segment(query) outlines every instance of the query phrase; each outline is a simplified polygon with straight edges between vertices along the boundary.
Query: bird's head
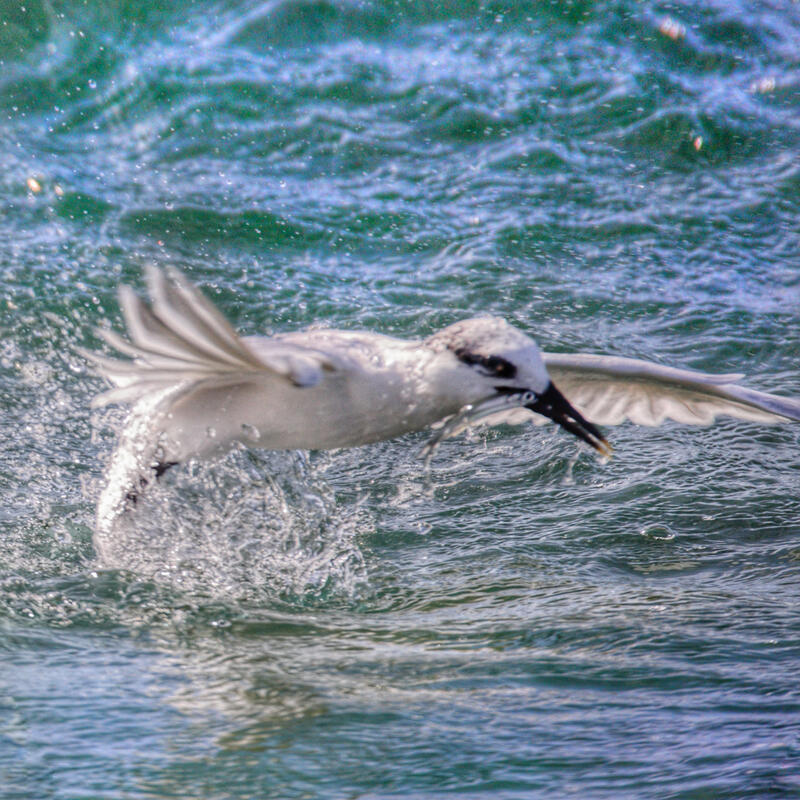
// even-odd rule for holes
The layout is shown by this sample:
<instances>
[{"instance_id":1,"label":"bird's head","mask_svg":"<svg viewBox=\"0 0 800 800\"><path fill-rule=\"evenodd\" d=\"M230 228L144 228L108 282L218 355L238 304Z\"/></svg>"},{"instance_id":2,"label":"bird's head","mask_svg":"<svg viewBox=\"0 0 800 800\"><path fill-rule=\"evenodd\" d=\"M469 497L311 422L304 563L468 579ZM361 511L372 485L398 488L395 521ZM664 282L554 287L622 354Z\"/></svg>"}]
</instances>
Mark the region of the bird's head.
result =
<instances>
[{"instance_id":1,"label":"bird's head","mask_svg":"<svg viewBox=\"0 0 800 800\"><path fill-rule=\"evenodd\" d=\"M611 455L611 446L597 427L583 417L567 400L550 379L540 351L534 340L502 319L494 317L481 317L462 321L446 327L429 338L427 344L437 351L452 354L462 384L468 383L476 401L502 395L518 397L521 406L550 419L604 455Z\"/></svg>"}]
</instances>

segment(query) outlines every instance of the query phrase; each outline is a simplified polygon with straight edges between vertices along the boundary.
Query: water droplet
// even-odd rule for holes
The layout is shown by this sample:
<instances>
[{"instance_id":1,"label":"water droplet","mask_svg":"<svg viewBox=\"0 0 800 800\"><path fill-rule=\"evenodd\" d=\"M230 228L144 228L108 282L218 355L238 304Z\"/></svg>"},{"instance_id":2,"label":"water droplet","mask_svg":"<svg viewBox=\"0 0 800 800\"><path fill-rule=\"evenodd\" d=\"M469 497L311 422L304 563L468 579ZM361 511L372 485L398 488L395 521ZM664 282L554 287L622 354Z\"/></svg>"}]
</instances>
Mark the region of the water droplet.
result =
<instances>
[{"instance_id":1,"label":"water droplet","mask_svg":"<svg viewBox=\"0 0 800 800\"><path fill-rule=\"evenodd\" d=\"M749 90L754 93L768 93L775 90L777 83L775 77L766 77L753 82Z\"/></svg>"},{"instance_id":2,"label":"water droplet","mask_svg":"<svg viewBox=\"0 0 800 800\"><path fill-rule=\"evenodd\" d=\"M667 525L657 523L644 526L639 532L639 534L649 539L661 541L669 541L674 539L676 535Z\"/></svg>"},{"instance_id":3,"label":"water droplet","mask_svg":"<svg viewBox=\"0 0 800 800\"><path fill-rule=\"evenodd\" d=\"M257 442L261 439L261 434L259 430L254 426L248 423L244 423L241 425L241 429L245 438L250 441Z\"/></svg>"},{"instance_id":4,"label":"water droplet","mask_svg":"<svg viewBox=\"0 0 800 800\"><path fill-rule=\"evenodd\" d=\"M686 37L686 27L678 21L668 16L663 18L658 27L659 32L674 41L678 41Z\"/></svg>"}]
</instances>

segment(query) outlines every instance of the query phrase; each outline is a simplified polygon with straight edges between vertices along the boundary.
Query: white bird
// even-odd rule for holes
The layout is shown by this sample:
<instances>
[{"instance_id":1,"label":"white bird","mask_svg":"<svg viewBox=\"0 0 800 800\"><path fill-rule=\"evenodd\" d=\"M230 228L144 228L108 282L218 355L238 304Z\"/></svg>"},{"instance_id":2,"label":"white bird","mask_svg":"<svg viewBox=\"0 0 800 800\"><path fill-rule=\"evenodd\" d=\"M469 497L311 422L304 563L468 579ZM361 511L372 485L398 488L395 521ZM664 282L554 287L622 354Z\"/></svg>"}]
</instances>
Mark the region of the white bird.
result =
<instances>
[{"instance_id":1,"label":"white bird","mask_svg":"<svg viewBox=\"0 0 800 800\"><path fill-rule=\"evenodd\" d=\"M112 464L109 482L123 487L123 493L105 501L105 515L134 502L143 485L175 464L225 451L238 442L267 449L328 449L362 445L417 431L450 418L433 441L456 433L474 420L546 423L548 417L605 456L612 449L596 425L615 425L627 420L644 425L660 425L666 418L685 423L710 424L719 414L758 422L800 421L800 400L753 391L738 384L741 375L715 375L661 366L641 360L598 355L541 353L533 339L498 317L480 317L455 323L422 340L409 341L373 333L320 329L270 336L240 337L214 305L180 273L151 267L145 272L152 302L148 305L130 287L120 287L120 301L130 341L107 329L98 330L107 343L133 360L122 361L84 352L115 387L95 399L94 406L121 402L135 405Z\"/></svg>"}]
</instances>

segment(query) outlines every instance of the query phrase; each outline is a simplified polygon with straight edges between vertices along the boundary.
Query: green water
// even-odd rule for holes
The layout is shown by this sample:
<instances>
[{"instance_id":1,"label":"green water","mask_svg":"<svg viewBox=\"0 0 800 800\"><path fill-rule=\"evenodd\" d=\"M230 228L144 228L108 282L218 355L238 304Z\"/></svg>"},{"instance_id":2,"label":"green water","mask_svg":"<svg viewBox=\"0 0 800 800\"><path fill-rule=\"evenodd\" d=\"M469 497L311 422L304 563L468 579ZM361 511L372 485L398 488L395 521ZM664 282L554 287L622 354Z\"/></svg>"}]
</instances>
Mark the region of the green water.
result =
<instances>
[{"instance_id":1,"label":"green water","mask_svg":"<svg viewBox=\"0 0 800 800\"><path fill-rule=\"evenodd\" d=\"M300 0L174 2L0 1L0 675L0 797L5 799L274 798L774 798L800 796L800 435L797 428L722 421L712 428L609 429L617 456L601 465L553 430L504 428L443 443L427 476L417 455L425 434L334 454L233 453L213 464L189 464L166 479L119 541L123 569L99 563L92 545L94 505L124 412L89 412L89 400L103 387L74 349L101 346L92 329L105 318L121 327L115 289L122 280L139 287L146 262L179 266L248 334L315 324L414 336L482 311L502 315L529 332L546 350L615 353L704 370L747 373L749 386L800 396L800 8L795 2L433 2Z\"/></svg>"}]
</instances>

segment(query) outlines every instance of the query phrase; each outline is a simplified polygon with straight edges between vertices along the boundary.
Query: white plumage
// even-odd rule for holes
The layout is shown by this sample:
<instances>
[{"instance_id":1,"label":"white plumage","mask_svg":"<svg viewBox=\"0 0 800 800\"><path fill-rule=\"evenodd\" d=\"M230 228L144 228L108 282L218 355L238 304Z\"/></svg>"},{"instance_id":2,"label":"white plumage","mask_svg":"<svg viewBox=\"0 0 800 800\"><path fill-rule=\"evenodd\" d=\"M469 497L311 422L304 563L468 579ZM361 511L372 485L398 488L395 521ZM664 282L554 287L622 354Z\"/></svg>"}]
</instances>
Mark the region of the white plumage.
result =
<instances>
[{"instance_id":1,"label":"white plumage","mask_svg":"<svg viewBox=\"0 0 800 800\"><path fill-rule=\"evenodd\" d=\"M269 449L326 449L366 444L426 428L469 407L489 422L552 419L603 453L611 449L594 424L613 425L626 421L655 426L667 419L705 425L721 415L762 422L800 420L800 400L754 391L738 384L741 375L714 375L665 367L641 360L586 354L542 354L530 337L498 318L482 317L454 324L423 340L410 341L364 332L312 330L267 337L239 337L221 313L181 273L147 269L150 306L126 286L119 291L130 342L110 330L99 331L108 344L132 360L124 361L86 352L114 387L96 399L95 405L123 402L135 407L123 436L126 467L112 461L112 471L124 472L131 485L125 494L130 499L146 481L148 468L159 474L167 465L229 449L236 442Z\"/></svg>"},{"instance_id":2,"label":"white plumage","mask_svg":"<svg viewBox=\"0 0 800 800\"><path fill-rule=\"evenodd\" d=\"M607 426L618 425L628 420L638 425L657 426L668 420L689 424L709 425L719 416L728 416L739 419L760 422L800 421L800 400L768 394L739 385L743 374L712 374L668 367L637 359L587 354L544 354L545 363L553 380L572 403L596 424Z\"/></svg>"}]
</instances>

